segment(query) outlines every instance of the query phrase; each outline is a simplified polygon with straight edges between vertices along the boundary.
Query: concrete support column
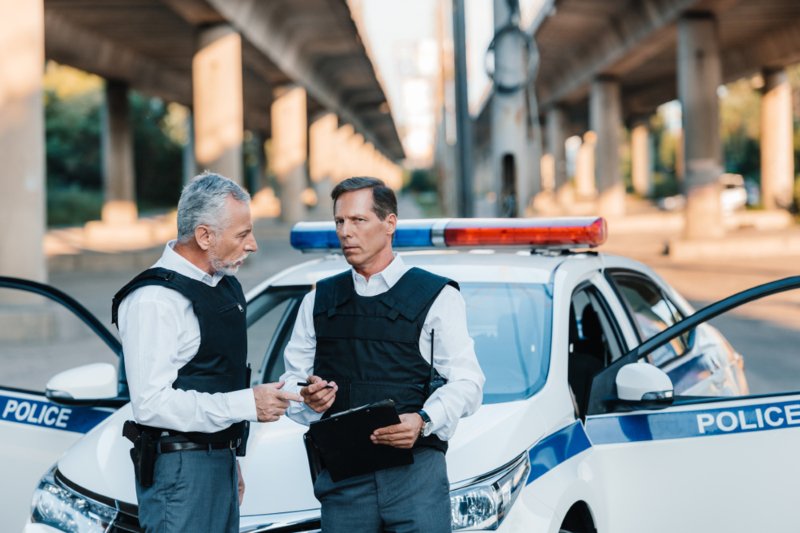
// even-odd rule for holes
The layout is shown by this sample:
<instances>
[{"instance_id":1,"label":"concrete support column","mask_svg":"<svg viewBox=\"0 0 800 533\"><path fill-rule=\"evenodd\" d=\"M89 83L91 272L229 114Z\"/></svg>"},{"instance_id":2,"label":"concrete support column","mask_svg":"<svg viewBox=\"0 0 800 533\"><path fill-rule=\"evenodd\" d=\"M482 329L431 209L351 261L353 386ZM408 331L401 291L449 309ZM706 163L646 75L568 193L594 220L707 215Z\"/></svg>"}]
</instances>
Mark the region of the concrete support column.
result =
<instances>
[{"instance_id":1,"label":"concrete support column","mask_svg":"<svg viewBox=\"0 0 800 533\"><path fill-rule=\"evenodd\" d=\"M364 144L364 136L358 133L354 133L348 138L347 145L345 152L347 160L346 166L349 176L363 176L364 174L363 162L360 156L363 144Z\"/></svg>"},{"instance_id":2,"label":"concrete support column","mask_svg":"<svg viewBox=\"0 0 800 533\"><path fill-rule=\"evenodd\" d=\"M576 158L575 179L575 196L579 199L590 199L595 197L597 193L595 174L595 155L597 140L596 132L589 131L584 134L582 143L578 150Z\"/></svg>"},{"instance_id":3,"label":"concrete support column","mask_svg":"<svg viewBox=\"0 0 800 533\"><path fill-rule=\"evenodd\" d=\"M185 125L187 134L186 138L186 142L183 147L182 154L182 169L183 177L182 182L185 186L197 173L197 162L195 156L195 145L194 122L193 113L190 109L186 117Z\"/></svg>"},{"instance_id":4,"label":"concrete support column","mask_svg":"<svg viewBox=\"0 0 800 533\"><path fill-rule=\"evenodd\" d=\"M590 127L597 135L597 143L595 153L595 168L596 184L598 191L598 209L601 214L607 216L620 216L625 214L625 188L620 171L620 159L619 154L622 123L622 110L620 88L619 82L612 78L599 77L592 84L590 98Z\"/></svg>"},{"instance_id":5,"label":"concrete support column","mask_svg":"<svg viewBox=\"0 0 800 533\"><path fill-rule=\"evenodd\" d=\"M511 92L495 91L492 99L491 126L491 166L498 200L498 216L523 216L534 192L531 182L530 159L527 126L527 109L524 89ZM524 44L520 38L506 31L495 43L495 84L512 87L524 81L526 72ZM506 26L511 18L508 0L494 0L494 26L497 31Z\"/></svg>"},{"instance_id":6,"label":"concrete support column","mask_svg":"<svg viewBox=\"0 0 800 533\"><path fill-rule=\"evenodd\" d=\"M0 197L0 211L5 222L0 225L0 274L23 277L39 281L46 281L47 275L43 246L46 221L45 202L45 145L42 85L44 61L44 6L42 0L28 0L24 2L13 0L0 0L0 65L0 160L3 166L3 193Z\"/></svg>"},{"instance_id":7,"label":"concrete support column","mask_svg":"<svg viewBox=\"0 0 800 533\"><path fill-rule=\"evenodd\" d=\"M395 191L399 191L402 187L403 183L403 168L399 165L390 161L388 164L388 170L387 168L388 176L384 180L387 186L391 188Z\"/></svg>"},{"instance_id":8,"label":"concrete support column","mask_svg":"<svg viewBox=\"0 0 800 533\"><path fill-rule=\"evenodd\" d=\"M792 106L792 92L785 69L763 69L764 84L761 105L760 149L761 153L761 196L763 206L768 209L781 208L785 209L791 205L793 199L794 169Z\"/></svg>"},{"instance_id":9,"label":"concrete support column","mask_svg":"<svg viewBox=\"0 0 800 533\"><path fill-rule=\"evenodd\" d=\"M333 174L334 184L338 183L351 176L350 171L350 154L348 153L350 137L354 136L354 128L348 124L343 124L336 130L334 143L335 145L335 157L332 161L333 165Z\"/></svg>"},{"instance_id":10,"label":"concrete support column","mask_svg":"<svg viewBox=\"0 0 800 533\"><path fill-rule=\"evenodd\" d=\"M256 149L255 157L257 161L258 170L256 174L249 185L253 188L250 191L252 196L251 205L251 213L254 218L274 218L280 215L280 203L275 194L275 190L271 186L268 179L268 168L270 163L267 159L265 139L268 137L265 131L253 131L254 142Z\"/></svg>"},{"instance_id":11,"label":"concrete support column","mask_svg":"<svg viewBox=\"0 0 800 533\"><path fill-rule=\"evenodd\" d=\"M652 159L651 155L649 121L645 118L641 118L634 121L631 131L631 152L632 180L634 191L639 195L643 197L648 197L652 191Z\"/></svg>"},{"instance_id":12,"label":"concrete support column","mask_svg":"<svg viewBox=\"0 0 800 533\"><path fill-rule=\"evenodd\" d=\"M307 100L306 91L300 87L293 86L277 91L271 109L272 149L270 155L272 167L280 184L281 218L285 221L294 223L303 219L306 211L305 206L301 200L301 196L307 185Z\"/></svg>"},{"instance_id":13,"label":"concrete support column","mask_svg":"<svg viewBox=\"0 0 800 533\"><path fill-rule=\"evenodd\" d=\"M559 107L554 107L547 112L547 121L546 125L547 131L547 153L551 155L552 159L551 171L552 170L553 189L557 203L563 203L567 182L567 174L566 151L565 145L566 137L566 118L564 110Z\"/></svg>"},{"instance_id":14,"label":"concrete support column","mask_svg":"<svg viewBox=\"0 0 800 533\"><path fill-rule=\"evenodd\" d=\"M377 151L372 143L368 142L365 145L365 159L366 175L376 177L377 175L377 170L376 159Z\"/></svg>"},{"instance_id":15,"label":"concrete support column","mask_svg":"<svg viewBox=\"0 0 800 533\"><path fill-rule=\"evenodd\" d=\"M121 81L107 80L105 86L105 101L103 131L103 155L104 189L105 195L101 218L104 223L112 225L126 225L135 223L138 218L135 191L135 179L133 145L133 139L129 117L128 84Z\"/></svg>"},{"instance_id":16,"label":"concrete support column","mask_svg":"<svg viewBox=\"0 0 800 533\"><path fill-rule=\"evenodd\" d=\"M722 79L717 26L714 15L705 13L696 13L683 16L678 22L678 92L682 107L682 118L684 134L685 188L687 200L686 211L685 237L689 239L719 237L724 233L721 215L719 177L722 171L721 160L721 146L719 128L719 107L717 91Z\"/></svg>"},{"instance_id":17,"label":"concrete support column","mask_svg":"<svg viewBox=\"0 0 800 533\"><path fill-rule=\"evenodd\" d=\"M200 31L198 37L198 49L193 59L192 68L196 159L200 170L207 169L221 174L243 185L242 166L242 149L244 125L243 114L242 49L241 36L230 25L220 24Z\"/></svg>"},{"instance_id":18,"label":"concrete support column","mask_svg":"<svg viewBox=\"0 0 800 533\"><path fill-rule=\"evenodd\" d=\"M315 186L317 195L317 211L328 218L332 217L333 205L330 195L333 185L333 179L335 167L336 139L336 133L338 126L338 119L334 113L325 113L316 118L312 123L309 129L309 172L311 179Z\"/></svg>"}]
</instances>

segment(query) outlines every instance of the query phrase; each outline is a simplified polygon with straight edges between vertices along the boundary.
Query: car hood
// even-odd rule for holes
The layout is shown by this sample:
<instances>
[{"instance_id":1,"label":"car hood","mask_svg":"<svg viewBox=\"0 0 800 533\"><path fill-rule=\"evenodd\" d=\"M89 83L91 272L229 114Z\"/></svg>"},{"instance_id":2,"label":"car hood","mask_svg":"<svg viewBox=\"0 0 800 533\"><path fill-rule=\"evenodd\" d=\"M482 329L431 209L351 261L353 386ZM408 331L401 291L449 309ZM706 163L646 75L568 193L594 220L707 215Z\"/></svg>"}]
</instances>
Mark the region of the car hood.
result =
<instances>
[{"instance_id":1,"label":"car hood","mask_svg":"<svg viewBox=\"0 0 800 533\"><path fill-rule=\"evenodd\" d=\"M246 457L240 459L246 490L241 512L242 516L270 514L315 509L320 505L314 496L302 436L307 428L283 416L278 422L252 424ZM456 436L451 440L447 456L449 480L454 483L481 475L503 465L527 449L545 433L541 417L529 416L528 411L534 408L534 401L519 401L482 406L476 414L461 420ZM94 493L131 504L136 502L133 470L129 454L131 443L121 436L123 422L132 418L131 405L126 405L91 431L64 454L57 465L61 473L74 483Z\"/></svg>"}]
</instances>

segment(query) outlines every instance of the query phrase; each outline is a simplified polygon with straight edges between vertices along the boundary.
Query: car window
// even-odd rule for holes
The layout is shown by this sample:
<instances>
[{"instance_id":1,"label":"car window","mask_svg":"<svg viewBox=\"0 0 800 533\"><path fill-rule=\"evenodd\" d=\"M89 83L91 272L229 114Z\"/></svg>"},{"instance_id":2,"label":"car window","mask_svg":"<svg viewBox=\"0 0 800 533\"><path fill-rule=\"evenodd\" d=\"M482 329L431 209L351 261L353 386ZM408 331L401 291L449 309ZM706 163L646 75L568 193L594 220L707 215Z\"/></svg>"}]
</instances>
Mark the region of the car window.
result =
<instances>
[{"instance_id":1,"label":"car window","mask_svg":"<svg viewBox=\"0 0 800 533\"><path fill-rule=\"evenodd\" d=\"M289 338L301 300L311 287L273 287L262 293L249 302L247 311L248 333L248 363L252 370L251 385L276 381L284 371L283 350Z\"/></svg>"},{"instance_id":2,"label":"car window","mask_svg":"<svg viewBox=\"0 0 800 533\"><path fill-rule=\"evenodd\" d=\"M108 345L78 317L60 304L37 294L9 288L0 288L0 386L43 393L48 380L59 372L89 363L106 362L118 366L118 357Z\"/></svg>"},{"instance_id":3,"label":"car window","mask_svg":"<svg viewBox=\"0 0 800 533\"><path fill-rule=\"evenodd\" d=\"M619 273L612 273L611 276L614 281L619 293L635 322L641 341L646 340L684 318L676 306L664 294L655 282L642 276ZM687 336L682 336L663 346L651 354L650 362L658 366L662 365L686 353L688 349Z\"/></svg>"},{"instance_id":4,"label":"car window","mask_svg":"<svg viewBox=\"0 0 800 533\"><path fill-rule=\"evenodd\" d=\"M475 351L486 378L483 402L487 404L527 398L540 389L546 380L549 361L552 299L542 284L487 283L460 283L461 291L466 303L468 330L475 343Z\"/></svg>"},{"instance_id":5,"label":"car window","mask_svg":"<svg viewBox=\"0 0 800 533\"><path fill-rule=\"evenodd\" d=\"M623 354L619 336L608 311L608 307L596 287L586 284L578 288L573 294L570 301L568 379L575 400L578 416L584 416L587 408L592 380L596 374Z\"/></svg>"}]
</instances>

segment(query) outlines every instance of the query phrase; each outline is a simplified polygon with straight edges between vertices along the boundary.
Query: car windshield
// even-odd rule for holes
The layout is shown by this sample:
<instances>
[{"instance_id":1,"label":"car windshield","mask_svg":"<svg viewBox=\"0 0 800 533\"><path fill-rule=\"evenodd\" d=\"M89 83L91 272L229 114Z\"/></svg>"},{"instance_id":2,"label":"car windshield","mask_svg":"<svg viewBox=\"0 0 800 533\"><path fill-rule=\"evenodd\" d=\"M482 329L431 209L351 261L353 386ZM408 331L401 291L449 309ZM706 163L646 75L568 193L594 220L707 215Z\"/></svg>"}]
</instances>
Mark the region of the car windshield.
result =
<instances>
[{"instance_id":1,"label":"car windshield","mask_svg":"<svg viewBox=\"0 0 800 533\"><path fill-rule=\"evenodd\" d=\"M543 284L493 283L461 283L461 289L467 308L468 330L475 343L475 350L486 379L483 404L498 403L527 398L539 390L545 383L549 360L551 308L551 299Z\"/></svg>"},{"instance_id":2,"label":"car windshield","mask_svg":"<svg viewBox=\"0 0 800 533\"><path fill-rule=\"evenodd\" d=\"M552 300L544 285L523 283L461 283L460 288L466 303L468 330L475 343L475 350L486 379L483 403L498 403L528 398L545 384L549 359ZM248 360L263 382L277 381L284 371L283 353L290 336L300 299L310 287L272 287L248 303Z\"/></svg>"}]
</instances>

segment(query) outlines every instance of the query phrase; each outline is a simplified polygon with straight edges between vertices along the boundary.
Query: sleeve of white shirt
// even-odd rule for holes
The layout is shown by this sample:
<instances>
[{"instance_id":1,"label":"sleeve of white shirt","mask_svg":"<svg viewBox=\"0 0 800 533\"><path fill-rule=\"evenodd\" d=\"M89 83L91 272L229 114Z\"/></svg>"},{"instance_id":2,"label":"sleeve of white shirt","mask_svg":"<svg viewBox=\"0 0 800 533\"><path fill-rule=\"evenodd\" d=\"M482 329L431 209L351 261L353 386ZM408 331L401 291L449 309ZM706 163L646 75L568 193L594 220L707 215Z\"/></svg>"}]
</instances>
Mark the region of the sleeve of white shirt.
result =
<instances>
[{"instance_id":1,"label":"sleeve of white shirt","mask_svg":"<svg viewBox=\"0 0 800 533\"><path fill-rule=\"evenodd\" d=\"M460 418L473 414L482 403L483 387L485 377L478 363L474 348L474 343L467 330L466 305L461 293L453 287L447 285L440 293L432 305L426 318L420 341L421 354L428 359L430 352L431 330L435 330L434 337L434 368L448 380L446 384L433 392L424 405L424 409L432 421L433 433L443 440L449 440L454 434Z\"/></svg>"},{"instance_id":2,"label":"sleeve of white shirt","mask_svg":"<svg viewBox=\"0 0 800 533\"><path fill-rule=\"evenodd\" d=\"M313 317L313 311L315 299L315 290L305 296L301 304L291 337L284 352L285 371L280 380L285 382L284 390L299 393L300 388L297 383L305 380L314 373L314 362L316 350L316 341ZM321 418L322 413L318 413L302 402L291 402L285 414L296 422L306 425Z\"/></svg>"},{"instance_id":3,"label":"sleeve of white shirt","mask_svg":"<svg viewBox=\"0 0 800 533\"><path fill-rule=\"evenodd\" d=\"M257 421L254 395L250 388L227 393L208 393L173 389L173 384L183 363L177 361L179 346L179 314L174 303L157 298L142 297L122 304L120 311L120 335L122 339L125 364L134 418L141 424L181 431L217 432L243 420Z\"/></svg>"}]
</instances>

